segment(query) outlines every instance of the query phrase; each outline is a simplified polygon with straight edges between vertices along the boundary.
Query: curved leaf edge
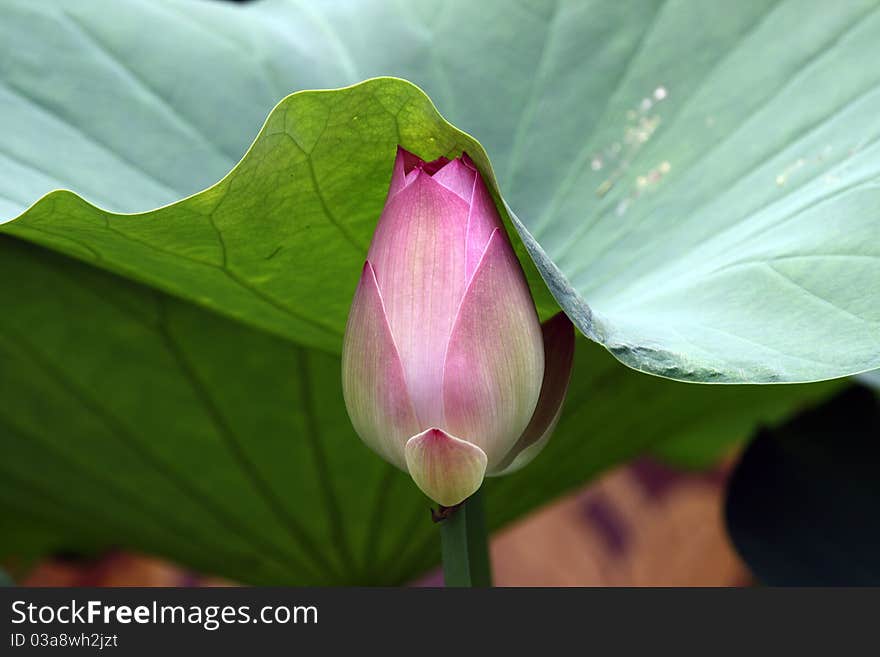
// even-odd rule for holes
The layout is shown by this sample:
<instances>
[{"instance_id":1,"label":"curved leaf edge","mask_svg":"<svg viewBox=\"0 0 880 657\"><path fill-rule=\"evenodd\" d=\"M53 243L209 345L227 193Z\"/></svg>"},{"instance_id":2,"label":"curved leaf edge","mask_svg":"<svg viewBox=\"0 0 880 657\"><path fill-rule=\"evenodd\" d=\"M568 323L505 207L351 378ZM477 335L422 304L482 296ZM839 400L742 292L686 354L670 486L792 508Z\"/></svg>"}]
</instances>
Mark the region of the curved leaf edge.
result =
<instances>
[{"instance_id":1,"label":"curved leaf edge","mask_svg":"<svg viewBox=\"0 0 880 657\"><path fill-rule=\"evenodd\" d=\"M66 196L108 217L142 217L151 213L180 205L215 190L228 182L252 155L255 147L262 138L276 113L283 112L294 99L304 96L331 94L392 81L410 88L425 102L433 120L441 127L454 133L470 146L472 156L487 180L494 200L511 235L515 232L519 239L514 241L520 261L525 270L542 319L548 317L561 308L585 337L602 345L620 362L637 372L681 382L720 385L755 384L790 384L820 382L868 373L880 367L880 353L877 363L860 371L844 371L833 376L781 379L775 373L768 371L766 378L744 378L707 367L690 367L686 357L648 344L633 344L613 338L616 332L595 312L554 262L505 200L487 153L477 139L447 121L428 95L414 83L399 77L383 76L371 78L351 85L334 88L300 90L287 95L272 108L248 148L236 164L215 183L175 201L137 212L111 212L91 202L70 189L58 188L49 191L16 216L5 220L0 219L0 231L40 208ZM99 263L74 249L66 253L95 266L99 267L245 323L278 334L275 330L229 311L220 306L198 298L192 298L139 272L136 267L129 268L108 263ZM50 250L58 250L51 246L17 233L16 238L25 239ZM418 152L430 145L406 143L401 145ZM319 345L310 345L323 351L338 353L339 349L326 349Z\"/></svg>"},{"instance_id":2,"label":"curved leaf edge","mask_svg":"<svg viewBox=\"0 0 880 657\"><path fill-rule=\"evenodd\" d=\"M456 127L442 115L430 97L417 85L405 79L393 76L379 76L341 87L300 90L289 94L277 102L267 115L256 135L242 156L229 171L216 182L175 201L134 212L114 212L103 208L69 188L55 188L44 194L16 216L0 220L0 233L28 215L63 198L69 198L93 211L109 217L145 217L155 212L176 207L216 190L229 182L251 157L256 146L264 136L275 115L286 111L289 104L304 96L333 94L388 82L404 85L417 94L429 109L430 117L440 127L450 131L469 145L469 154L476 163L487 181L490 192L510 235L518 235L520 239L514 239L514 245L521 264L525 270L532 293L542 319L549 317L566 307L558 306L553 288L548 286L548 280L554 285L568 285L560 271L551 270L532 255L533 250L526 240L535 241L504 202L497 179L486 151L476 138ZM90 265L103 269L249 325L289 339L286 335L198 298L193 298L140 273L136 267L128 268L105 262L99 262L82 254L83 246L65 251L17 232L10 235L53 251L60 251ZM421 153L430 148L428 144L407 144L399 144L414 152ZM339 346L334 350L315 345L308 346L330 353L338 354L341 349L341 336ZM547 263L553 264L541 250L541 258ZM578 312L577 305L572 305L574 312ZM578 297L579 303L586 306Z\"/></svg>"}]
</instances>

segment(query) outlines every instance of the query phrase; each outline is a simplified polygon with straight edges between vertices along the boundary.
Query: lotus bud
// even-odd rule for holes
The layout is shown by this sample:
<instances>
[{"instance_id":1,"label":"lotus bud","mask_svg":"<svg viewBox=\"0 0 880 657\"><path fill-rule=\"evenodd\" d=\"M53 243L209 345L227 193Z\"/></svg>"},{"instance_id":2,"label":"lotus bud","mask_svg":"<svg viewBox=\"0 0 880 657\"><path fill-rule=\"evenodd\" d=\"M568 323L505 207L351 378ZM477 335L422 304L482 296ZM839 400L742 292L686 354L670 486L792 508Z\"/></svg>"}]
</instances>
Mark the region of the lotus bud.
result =
<instances>
[{"instance_id":1,"label":"lotus bud","mask_svg":"<svg viewBox=\"0 0 880 657\"><path fill-rule=\"evenodd\" d=\"M419 488L441 506L455 506L477 491L486 475L503 474L523 467L546 443L557 421L569 381L574 351L574 329L562 312L541 326L522 270L485 183L469 156L425 162L403 149L398 149L386 203L371 243L350 312L343 345L342 373L344 398L354 428L364 442L386 460L409 473Z\"/></svg>"}]
</instances>

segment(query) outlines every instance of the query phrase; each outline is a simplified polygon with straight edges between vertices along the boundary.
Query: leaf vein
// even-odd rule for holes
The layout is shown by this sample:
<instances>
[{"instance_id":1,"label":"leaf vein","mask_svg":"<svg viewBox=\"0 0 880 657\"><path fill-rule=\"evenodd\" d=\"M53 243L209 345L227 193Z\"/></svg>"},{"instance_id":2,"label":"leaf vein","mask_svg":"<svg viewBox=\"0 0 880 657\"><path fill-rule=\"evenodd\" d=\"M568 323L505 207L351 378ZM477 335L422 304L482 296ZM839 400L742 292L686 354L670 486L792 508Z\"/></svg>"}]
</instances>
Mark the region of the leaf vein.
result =
<instances>
[{"instance_id":1,"label":"leaf vein","mask_svg":"<svg viewBox=\"0 0 880 657\"><path fill-rule=\"evenodd\" d=\"M310 557L315 565L329 573L333 572L332 566L318 549L314 540L296 518L289 513L283 502L263 476L243 448L240 440L219 409L206 385L173 336L168 321L164 302L159 299L160 318L158 326L160 335L169 354L177 365L178 369L201 403L217 432L221 437L244 479L249 482L274 516L278 519L289 535ZM306 571L310 570L300 562L296 567Z\"/></svg>"}]
</instances>

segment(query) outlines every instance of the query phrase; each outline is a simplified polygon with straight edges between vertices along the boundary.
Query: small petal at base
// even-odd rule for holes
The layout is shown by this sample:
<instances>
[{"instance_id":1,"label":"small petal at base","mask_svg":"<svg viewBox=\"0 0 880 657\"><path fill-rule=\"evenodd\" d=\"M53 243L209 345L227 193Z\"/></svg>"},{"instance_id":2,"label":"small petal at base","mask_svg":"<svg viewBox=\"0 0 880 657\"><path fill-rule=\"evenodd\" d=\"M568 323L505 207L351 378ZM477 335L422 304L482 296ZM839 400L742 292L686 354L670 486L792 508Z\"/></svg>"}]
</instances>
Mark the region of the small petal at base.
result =
<instances>
[{"instance_id":1,"label":"small petal at base","mask_svg":"<svg viewBox=\"0 0 880 657\"><path fill-rule=\"evenodd\" d=\"M429 497L442 506L453 506L460 503L479 489L482 483L487 465L487 456L478 446L449 435L437 428L432 428L414 436L407 441L405 448L405 454L408 471L419 488Z\"/></svg>"}]
</instances>

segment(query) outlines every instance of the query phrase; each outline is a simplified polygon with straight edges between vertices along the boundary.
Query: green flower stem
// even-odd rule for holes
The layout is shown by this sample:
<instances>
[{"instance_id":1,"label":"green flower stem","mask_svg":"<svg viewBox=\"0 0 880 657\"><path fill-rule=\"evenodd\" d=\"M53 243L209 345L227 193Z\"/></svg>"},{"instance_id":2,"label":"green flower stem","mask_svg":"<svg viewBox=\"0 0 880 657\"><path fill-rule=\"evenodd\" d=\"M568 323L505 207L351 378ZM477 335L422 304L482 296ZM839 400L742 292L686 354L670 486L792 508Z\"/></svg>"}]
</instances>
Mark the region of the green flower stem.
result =
<instances>
[{"instance_id":1,"label":"green flower stem","mask_svg":"<svg viewBox=\"0 0 880 657\"><path fill-rule=\"evenodd\" d=\"M469 498L449 517L441 523L442 559L445 585L449 587L488 587L492 585L491 571L484 511L481 491L477 491Z\"/></svg>"}]
</instances>

